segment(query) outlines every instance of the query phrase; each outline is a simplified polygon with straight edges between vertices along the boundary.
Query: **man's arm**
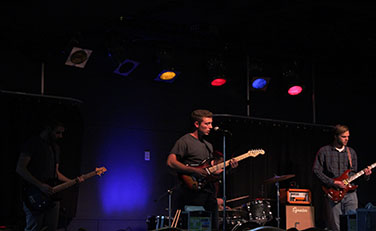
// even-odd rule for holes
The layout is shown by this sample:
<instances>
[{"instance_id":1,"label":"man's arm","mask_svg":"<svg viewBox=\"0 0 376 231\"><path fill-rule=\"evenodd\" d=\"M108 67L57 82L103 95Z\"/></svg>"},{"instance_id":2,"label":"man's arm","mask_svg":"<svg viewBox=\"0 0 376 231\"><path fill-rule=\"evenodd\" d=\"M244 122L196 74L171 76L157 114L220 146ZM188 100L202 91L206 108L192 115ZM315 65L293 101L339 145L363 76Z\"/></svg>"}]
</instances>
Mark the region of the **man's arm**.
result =
<instances>
[{"instance_id":1,"label":"man's arm","mask_svg":"<svg viewBox=\"0 0 376 231\"><path fill-rule=\"evenodd\" d=\"M174 154L170 154L167 159L167 166L168 166L176 171L181 173L192 174L197 174L203 176L209 175L208 174L205 169L201 168L196 168L185 165L179 161L177 160L177 156Z\"/></svg>"},{"instance_id":2,"label":"man's arm","mask_svg":"<svg viewBox=\"0 0 376 231\"><path fill-rule=\"evenodd\" d=\"M313 171L320 181L327 186L333 187L334 186L338 185L339 181L335 183L333 179L327 176L322 172L324 172L323 167L324 163L323 158L324 160L323 155L324 155L320 149L318 153L317 153L315 161L313 167Z\"/></svg>"},{"instance_id":3,"label":"man's arm","mask_svg":"<svg viewBox=\"0 0 376 231\"><path fill-rule=\"evenodd\" d=\"M58 179L59 180L65 182L66 182L73 180L67 177L63 174L60 172L59 168L59 164L56 164L56 171ZM80 176L76 178L78 181L78 183L80 183L84 181L84 178L81 176Z\"/></svg>"},{"instance_id":4,"label":"man's arm","mask_svg":"<svg viewBox=\"0 0 376 231\"><path fill-rule=\"evenodd\" d=\"M59 164L56 164L56 172L58 180L65 182L71 181L73 179L68 178L59 171Z\"/></svg>"},{"instance_id":5,"label":"man's arm","mask_svg":"<svg viewBox=\"0 0 376 231\"><path fill-rule=\"evenodd\" d=\"M21 153L17 163L16 172L25 180L38 188L43 192L50 195L54 193L53 192L52 187L47 184L43 183L33 176L27 168L28 164L30 163L31 157L25 154L26 153Z\"/></svg>"}]
</instances>

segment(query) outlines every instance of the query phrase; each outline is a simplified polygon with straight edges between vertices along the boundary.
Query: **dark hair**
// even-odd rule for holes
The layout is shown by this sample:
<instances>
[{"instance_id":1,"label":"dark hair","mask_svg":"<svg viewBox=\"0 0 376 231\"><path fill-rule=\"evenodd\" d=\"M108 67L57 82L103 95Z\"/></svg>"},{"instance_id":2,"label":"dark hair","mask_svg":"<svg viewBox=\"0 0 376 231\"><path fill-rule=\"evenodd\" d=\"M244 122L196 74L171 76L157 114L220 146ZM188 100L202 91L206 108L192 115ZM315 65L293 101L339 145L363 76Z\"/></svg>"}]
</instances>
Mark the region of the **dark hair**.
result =
<instances>
[{"instance_id":1,"label":"dark hair","mask_svg":"<svg viewBox=\"0 0 376 231\"><path fill-rule=\"evenodd\" d=\"M200 123L202 122L204 117L208 117L211 118L213 117L213 113L207 110L201 109L196 109L198 110L194 110L191 114L192 123L193 122L198 121Z\"/></svg>"},{"instance_id":2,"label":"dark hair","mask_svg":"<svg viewBox=\"0 0 376 231\"><path fill-rule=\"evenodd\" d=\"M51 118L49 118L45 120L43 124L43 129L51 129L51 130L58 127L64 127L64 125L61 121Z\"/></svg>"},{"instance_id":3,"label":"dark hair","mask_svg":"<svg viewBox=\"0 0 376 231\"><path fill-rule=\"evenodd\" d=\"M340 135L347 131L349 131L349 127L347 125L337 124L333 129L333 135L336 136Z\"/></svg>"}]
</instances>

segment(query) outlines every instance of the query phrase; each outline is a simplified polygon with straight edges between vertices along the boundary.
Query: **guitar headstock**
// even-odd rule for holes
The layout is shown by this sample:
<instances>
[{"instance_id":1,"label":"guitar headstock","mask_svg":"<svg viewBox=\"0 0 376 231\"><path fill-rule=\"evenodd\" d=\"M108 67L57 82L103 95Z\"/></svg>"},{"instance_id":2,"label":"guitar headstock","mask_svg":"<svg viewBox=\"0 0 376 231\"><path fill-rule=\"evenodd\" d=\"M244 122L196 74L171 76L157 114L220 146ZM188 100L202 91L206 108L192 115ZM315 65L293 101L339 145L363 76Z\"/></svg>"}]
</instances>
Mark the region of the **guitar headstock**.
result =
<instances>
[{"instance_id":1,"label":"guitar headstock","mask_svg":"<svg viewBox=\"0 0 376 231\"><path fill-rule=\"evenodd\" d=\"M101 168L96 168L96 170L95 170L97 175L100 176L105 172L108 170L104 167L99 167Z\"/></svg>"},{"instance_id":2,"label":"guitar headstock","mask_svg":"<svg viewBox=\"0 0 376 231\"><path fill-rule=\"evenodd\" d=\"M264 153L266 152L262 149L255 149L253 150L249 150L247 154L253 157L255 157L261 154L262 155L266 154Z\"/></svg>"}]
</instances>

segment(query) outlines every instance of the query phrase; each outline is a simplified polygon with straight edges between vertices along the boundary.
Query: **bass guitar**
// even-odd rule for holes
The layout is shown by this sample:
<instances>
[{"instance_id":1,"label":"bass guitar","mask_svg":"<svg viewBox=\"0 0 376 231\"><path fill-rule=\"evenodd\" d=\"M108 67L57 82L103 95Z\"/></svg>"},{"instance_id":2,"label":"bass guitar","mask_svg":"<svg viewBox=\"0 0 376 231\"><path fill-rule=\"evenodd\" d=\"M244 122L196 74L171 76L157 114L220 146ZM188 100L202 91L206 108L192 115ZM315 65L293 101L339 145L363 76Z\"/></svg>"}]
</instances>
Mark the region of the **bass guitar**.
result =
<instances>
[{"instance_id":1,"label":"bass guitar","mask_svg":"<svg viewBox=\"0 0 376 231\"><path fill-rule=\"evenodd\" d=\"M179 174L179 177L186 186L190 189L196 191L200 190L204 186L209 182L213 182L219 179L219 174L215 174L220 170L224 170L223 169L225 165L226 167L230 164L230 160L227 160L225 163L223 162L213 165L211 160L206 160L198 166L192 166L192 167L205 169L208 174L208 176L204 177L199 177L191 175ZM249 157L255 157L261 154L261 155L265 154L265 151L261 149L257 149L253 150L249 150L248 152L234 158L232 158L238 161L238 162Z\"/></svg>"},{"instance_id":2,"label":"bass guitar","mask_svg":"<svg viewBox=\"0 0 376 231\"><path fill-rule=\"evenodd\" d=\"M348 175L351 170L346 170L342 175L336 178L333 179L336 181L342 181L343 183L346 187L342 189L341 188L337 188L329 187L322 186L322 188L325 193L330 199L336 203L337 203L343 199L343 198L347 193L348 192L353 191L359 186L351 184L349 184L353 181L364 174L364 170L362 170L358 172L350 177ZM376 167L376 162L370 166L370 169Z\"/></svg>"},{"instance_id":3,"label":"bass guitar","mask_svg":"<svg viewBox=\"0 0 376 231\"><path fill-rule=\"evenodd\" d=\"M76 178L72 180L58 185L53 187L53 193L52 195L48 195L39 190L38 188L34 186L30 186L25 189L25 203L30 210L32 211L36 211L41 212L49 208L52 208L54 205L53 201L57 200L56 195L57 193L62 191L78 183L79 182L78 178ZM81 177L85 180L97 175L101 176L101 175L108 170L104 167L100 167L93 171L83 175Z\"/></svg>"}]
</instances>

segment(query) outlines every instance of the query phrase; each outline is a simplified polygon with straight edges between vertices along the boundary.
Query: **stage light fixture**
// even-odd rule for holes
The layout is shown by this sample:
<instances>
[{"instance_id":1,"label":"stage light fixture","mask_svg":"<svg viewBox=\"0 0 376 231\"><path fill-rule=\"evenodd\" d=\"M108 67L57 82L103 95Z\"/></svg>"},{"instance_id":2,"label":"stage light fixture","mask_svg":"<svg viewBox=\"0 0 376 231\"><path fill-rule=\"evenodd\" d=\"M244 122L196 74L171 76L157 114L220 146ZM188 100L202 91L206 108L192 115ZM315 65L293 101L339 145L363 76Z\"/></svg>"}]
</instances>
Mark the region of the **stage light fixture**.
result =
<instances>
[{"instance_id":1,"label":"stage light fixture","mask_svg":"<svg viewBox=\"0 0 376 231\"><path fill-rule=\"evenodd\" d=\"M253 77L253 79L251 81L251 89L253 90L264 91L266 90L268 86L270 81L270 77Z\"/></svg>"},{"instance_id":2,"label":"stage light fixture","mask_svg":"<svg viewBox=\"0 0 376 231\"><path fill-rule=\"evenodd\" d=\"M157 81L170 83L174 82L176 78L177 78L180 73L179 71L175 71L174 68L168 68L170 69L165 69L159 73L157 77L153 80Z\"/></svg>"},{"instance_id":3,"label":"stage light fixture","mask_svg":"<svg viewBox=\"0 0 376 231\"><path fill-rule=\"evenodd\" d=\"M210 82L211 86L215 87L219 87L224 85L227 83L227 79L225 73L225 66L222 57L218 56L215 56L208 59L207 64L208 73L210 80Z\"/></svg>"},{"instance_id":4,"label":"stage light fixture","mask_svg":"<svg viewBox=\"0 0 376 231\"><path fill-rule=\"evenodd\" d=\"M288 95L295 96L302 94L304 90L304 85L302 81L300 80L298 76L294 75L289 77L286 82L287 90Z\"/></svg>"},{"instance_id":5,"label":"stage light fixture","mask_svg":"<svg viewBox=\"0 0 376 231\"><path fill-rule=\"evenodd\" d=\"M211 85L215 87L221 86L225 84L227 81L224 77L214 77L212 81L211 80Z\"/></svg>"},{"instance_id":6,"label":"stage light fixture","mask_svg":"<svg viewBox=\"0 0 376 231\"><path fill-rule=\"evenodd\" d=\"M293 96L298 95L301 93L302 93L303 89L303 87L299 85L293 85L289 87L288 90L288 94Z\"/></svg>"},{"instance_id":7,"label":"stage light fixture","mask_svg":"<svg viewBox=\"0 0 376 231\"><path fill-rule=\"evenodd\" d=\"M114 71L114 73L119 75L126 76L130 75L137 67L140 63L133 60L127 59L126 58Z\"/></svg>"},{"instance_id":8,"label":"stage light fixture","mask_svg":"<svg viewBox=\"0 0 376 231\"><path fill-rule=\"evenodd\" d=\"M81 68L84 68L90 56L91 56L92 50L75 47L73 47L70 54L67 59L65 63L66 65L73 66Z\"/></svg>"},{"instance_id":9,"label":"stage light fixture","mask_svg":"<svg viewBox=\"0 0 376 231\"><path fill-rule=\"evenodd\" d=\"M163 48L159 48L157 51L156 57L157 57L156 61L158 65L159 70L162 70L154 80L156 81L163 82L171 83L175 81L178 76L180 75L180 70L179 72L176 68L176 62L175 57L176 59L174 52L172 48L165 47Z\"/></svg>"},{"instance_id":10,"label":"stage light fixture","mask_svg":"<svg viewBox=\"0 0 376 231\"><path fill-rule=\"evenodd\" d=\"M288 95L295 96L302 94L304 90L304 83L301 78L301 73L300 66L297 61L294 61L289 63L285 64L283 73L282 74L285 80L285 83L287 87L287 91Z\"/></svg>"}]
</instances>

